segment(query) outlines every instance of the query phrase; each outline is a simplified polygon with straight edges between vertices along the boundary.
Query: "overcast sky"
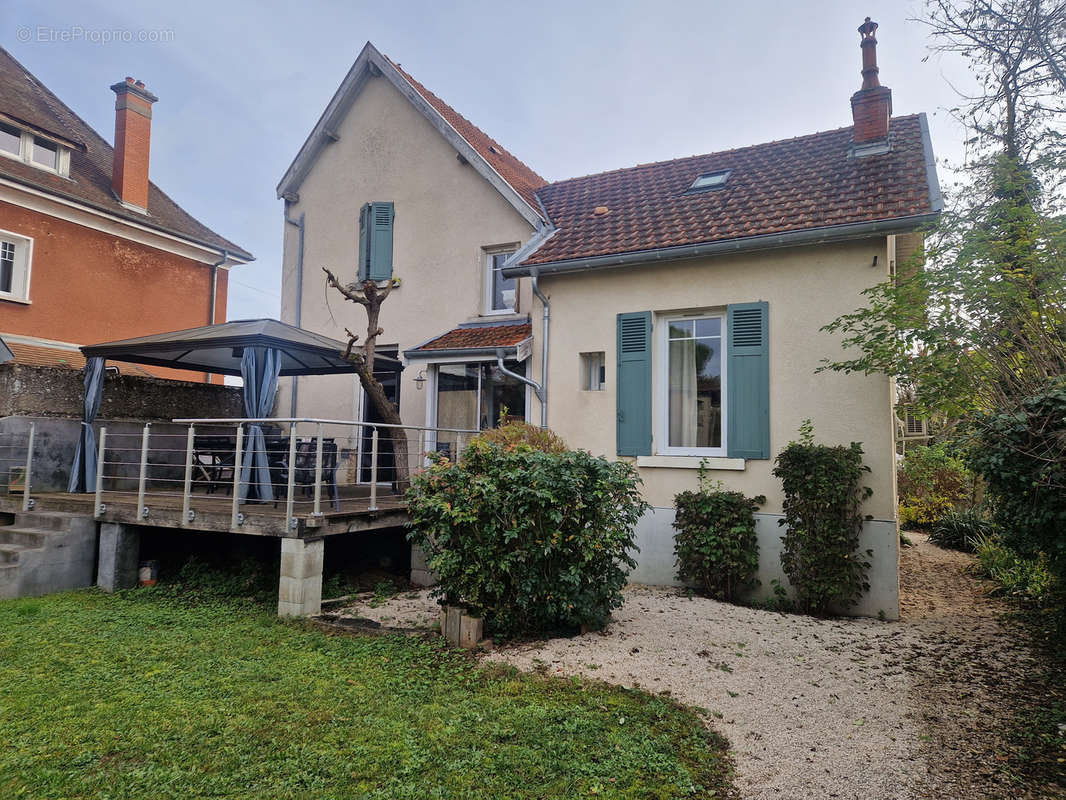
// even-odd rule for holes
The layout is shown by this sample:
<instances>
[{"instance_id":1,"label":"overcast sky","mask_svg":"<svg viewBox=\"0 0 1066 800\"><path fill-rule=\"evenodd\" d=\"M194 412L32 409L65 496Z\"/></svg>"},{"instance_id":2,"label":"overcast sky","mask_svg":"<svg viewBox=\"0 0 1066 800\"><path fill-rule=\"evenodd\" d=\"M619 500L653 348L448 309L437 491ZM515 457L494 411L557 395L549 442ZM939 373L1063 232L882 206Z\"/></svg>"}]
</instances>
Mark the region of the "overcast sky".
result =
<instances>
[{"instance_id":1,"label":"overcast sky","mask_svg":"<svg viewBox=\"0 0 1066 800\"><path fill-rule=\"evenodd\" d=\"M957 101L950 84L965 85L969 77L961 63L928 56L926 28L911 20L923 11L919 0L795 2L698 0L526 2L295 2L191 0L157 3L5 0L3 43L22 63L109 141L113 138L114 97L107 87L127 75L141 79L160 98L153 115L151 177L164 191L208 226L252 252L258 261L231 272L229 319L278 315L283 204L274 195L279 180L367 39L548 180L792 137L851 124L849 97L861 84L858 26L867 13L878 22L880 78L892 90L895 114L927 112L938 162L962 157L962 132L945 111Z\"/></svg>"}]
</instances>

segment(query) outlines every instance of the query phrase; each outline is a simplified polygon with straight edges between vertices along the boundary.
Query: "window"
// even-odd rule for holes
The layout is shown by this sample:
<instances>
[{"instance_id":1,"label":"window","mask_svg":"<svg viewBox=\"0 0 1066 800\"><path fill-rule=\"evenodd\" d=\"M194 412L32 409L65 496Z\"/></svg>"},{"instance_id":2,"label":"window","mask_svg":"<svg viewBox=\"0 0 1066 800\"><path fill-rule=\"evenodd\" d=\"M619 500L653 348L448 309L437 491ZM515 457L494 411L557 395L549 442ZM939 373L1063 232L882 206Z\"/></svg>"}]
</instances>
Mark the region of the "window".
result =
<instances>
[{"instance_id":1,"label":"window","mask_svg":"<svg viewBox=\"0 0 1066 800\"><path fill-rule=\"evenodd\" d=\"M58 146L53 143L43 139L37 138L33 139L32 159L34 163L52 170L58 170Z\"/></svg>"},{"instance_id":2,"label":"window","mask_svg":"<svg viewBox=\"0 0 1066 800\"><path fill-rule=\"evenodd\" d=\"M662 343L663 395L660 416L663 429L658 441L665 443L664 452L697 455L716 455L724 452L724 419L723 392L725 375L724 366L724 321L721 315L665 319L665 339Z\"/></svg>"},{"instance_id":3,"label":"window","mask_svg":"<svg viewBox=\"0 0 1066 800\"><path fill-rule=\"evenodd\" d=\"M526 385L514 378L503 374L493 361L459 364L441 364L437 370L436 425L443 428L472 429L482 430L495 427L506 409L506 419L525 420ZM525 363L505 362L506 369L519 374L525 374Z\"/></svg>"},{"instance_id":4,"label":"window","mask_svg":"<svg viewBox=\"0 0 1066 800\"><path fill-rule=\"evenodd\" d=\"M698 177L691 186L689 192L705 191L724 187L730 175L732 170L722 170L703 174Z\"/></svg>"},{"instance_id":5,"label":"window","mask_svg":"<svg viewBox=\"0 0 1066 800\"><path fill-rule=\"evenodd\" d=\"M0 300L9 300L28 301L31 239L0 231Z\"/></svg>"},{"instance_id":6,"label":"window","mask_svg":"<svg viewBox=\"0 0 1066 800\"><path fill-rule=\"evenodd\" d=\"M16 128L6 124L0 123L0 151L20 158L21 152L21 132Z\"/></svg>"},{"instance_id":7,"label":"window","mask_svg":"<svg viewBox=\"0 0 1066 800\"><path fill-rule=\"evenodd\" d=\"M601 352L580 353L581 369L581 389L585 391L603 391L605 384L605 353Z\"/></svg>"},{"instance_id":8,"label":"window","mask_svg":"<svg viewBox=\"0 0 1066 800\"><path fill-rule=\"evenodd\" d=\"M514 254L515 249L493 251L486 253L486 313L509 313L514 311L516 302L517 282L515 278L507 278L502 275L502 268L507 259Z\"/></svg>"}]
</instances>

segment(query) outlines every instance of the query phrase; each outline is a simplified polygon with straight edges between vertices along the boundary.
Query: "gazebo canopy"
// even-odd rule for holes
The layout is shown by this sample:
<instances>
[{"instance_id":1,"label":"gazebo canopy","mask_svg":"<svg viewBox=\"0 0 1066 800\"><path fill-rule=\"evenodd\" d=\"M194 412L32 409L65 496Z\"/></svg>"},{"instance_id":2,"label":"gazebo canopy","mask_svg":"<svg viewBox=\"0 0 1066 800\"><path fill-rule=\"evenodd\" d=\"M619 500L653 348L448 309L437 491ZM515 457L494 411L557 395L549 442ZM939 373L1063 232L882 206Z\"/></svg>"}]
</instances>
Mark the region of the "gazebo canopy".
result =
<instances>
[{"instance_id":1,"label":"gazebo canopy","mask_svg":"<svg viewBox=\"0 0 1066 800\"><path fill-rule=\"evenodd\" d=\"M86 358L98 357L120 361L201 372L240 376L244 348L273 348L279 352L281 361L280 376L328 374L355 372L354 365L343 358L345 343L272 319L254 319L237 321L80 347ZM375 354L374 372L399 371L403 368L397 359L385 355Z\"/></svg>"}]
</instances>

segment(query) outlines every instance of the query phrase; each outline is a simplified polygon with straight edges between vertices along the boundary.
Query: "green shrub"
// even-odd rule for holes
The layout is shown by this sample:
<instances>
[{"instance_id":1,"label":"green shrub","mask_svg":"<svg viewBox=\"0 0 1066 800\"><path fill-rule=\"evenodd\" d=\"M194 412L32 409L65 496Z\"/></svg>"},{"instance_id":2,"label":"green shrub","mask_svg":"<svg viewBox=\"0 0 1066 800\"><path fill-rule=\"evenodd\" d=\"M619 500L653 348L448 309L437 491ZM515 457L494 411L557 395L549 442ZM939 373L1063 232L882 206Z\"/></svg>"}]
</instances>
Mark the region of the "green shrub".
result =
<instances>
[{"instance_id":1,"label":"green shrub","mask_svg":"<svg viewBox=\"0 0 1066 800\"><path fill-rule=\"evenodd\" d=\"M628 570L636 565L631 555L634 525L648 507L639 492L640 481L632 465L597 458L584 451L546 453L525 445L508 448L482 440L471 443L457 464L437 456L426 470L415 476L407 496L411 518L408 538L426 552L428 566L439 577L435 592L446 604L467 606L474 614L483 614L490 632L505 636L576 626L601 627L619 605Z\"/></svg>"},{"instance_id":2,"label":"green shrub","mask_svg":"<svg viewBox=\"0 0 1066 800\"><path fill-rule=\"evenodd\" d=\"M681 492L675 496L676 515L674 525L677 531L674 548L678 570L678 579L685 583L699 585L709 596L732 602L740 592L756 584L755 575L760 563L754 513L767 499L763 496L748 498L742 492L722 490L720 482L710 482L701 461L698 490Z\"/></svg>"},{"instance_id":3,"label":"green shrub","mask_svg":"<svg viewBox=\"0 0 1066 800\"><path fill-rule=\"evenodd\" d=\"M496 428L485 430L472 440L500 445L503 449L512 450L523 446L549 453L563 453L569 451L566 443L556 434L549 429L539 427L523 421L506 421L506 408L501 415L501 424Z\"/></svg>"},{"instance_id":4,"label":"green shrub","mask_svg":"<svg viewBox=\"0 0 1066 800\"><path fill-rule=\"evenodd\" d=\"M787 526L780 561L794 591L799 611L822 614L832 607L854 605L870 587L866 577L870 564L863 556L872 556L872 551L857 552L863 521L860 511L861 503L872 495L872 490L859 484L869 468L862 463L863 450L858 442L847 447L814 444L811 420L806 420L801 427L801 442L791 442L777 457L773 474L782 481L784 493L784 518L779 524Z\"/></svg>"},{"instance_id":5,"label":"green shrub","mask_svg":"<svg viewBox=\"0 0 1066 800\"><path fill-rule=\"evenodd\" d=\"M1026 398L1015 411L983 415L976 420L978 442L968 457L970 464L987 482L987 491L994 501L995 517L1003 531L1004 543L1032 560L1046 553L1050 565L1060 577L1066 579L1066 486L1066 376L1049 380L1043 392Z\"/></svg>"},{"instance_id":6,"label":"green shrub","mask_svg":"<svg viewBox=\"0 0 1066 800\"><path fill-rule=\"evenodd\" d=\"M998 527L990 520L982 508L974 507L960 511L949 511L929 527L929 540L939 547L967 552L974 552L974 542L978 537L995 535Z\"/></svg>"},{"instance_id":7,"label":"green shrub","mask_svg":"<svg viewBox=\"0 0 1066 800\"><path fill-rule=\"evenodd\" d=\"M900 525L906 528L928 529L931 525L951 511L963 508L973 499L973 477L961 459L950 454L942 443L928 446L914 446L907 450L902 464L897 471Z\"/></svg>"},{"instance_id":8,"label":"green shrub","mask_svg":"<svg viewBox=\"0 0 1066 800\"><path fill-rule=\"evenodd\" d=\"M1028 558L1020 555L1005 544L997 534L981 534L974 538L974 546L978 561L976 570L979 575L992 581L997 585L991 594L1005 596L1033 605L1045 605L1055 597L1056 581L1048 566L1048 559L1042 554L1034 558Z\"/></svg>"}]
</instances>

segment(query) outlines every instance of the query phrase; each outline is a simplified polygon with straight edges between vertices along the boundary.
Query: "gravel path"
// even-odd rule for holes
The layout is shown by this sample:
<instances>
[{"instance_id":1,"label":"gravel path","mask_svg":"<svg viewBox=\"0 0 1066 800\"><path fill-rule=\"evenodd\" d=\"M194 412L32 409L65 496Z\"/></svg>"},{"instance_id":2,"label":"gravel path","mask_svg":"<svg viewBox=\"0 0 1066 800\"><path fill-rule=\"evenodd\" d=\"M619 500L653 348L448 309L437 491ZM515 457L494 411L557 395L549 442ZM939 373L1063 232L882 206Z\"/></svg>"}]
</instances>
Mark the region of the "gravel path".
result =
<instances>
[{"instance_id":1,"label":"gravel path","mask_svg":"<svg viewBox=\"0 0 1066 800\"><path fill-rule=\"evenodd\" d=\"M818 798L866 799L1020 797L996 770L998 734L1012 706L1001 697L1001 684L1031 671L1034 663L1021 638L997 620L1001 607L983 596L978 583L964 571L971 557L938 549L912 533L915 547L904 549L901 566L902 622L893 623L862 619L819 619L757 610L684 595L671 589L629 586L623 604L606 630L573 638L507 646L486 654L483 658L563 675L576 674L665 694L708 711L711 724L730 739L735 755L740 793L743 798ZM406 594L376 609L363 602L345 613L374 619L390 626L426 626L438 618L435 606L423 592Z\"/></svg>"}]
</instances>

